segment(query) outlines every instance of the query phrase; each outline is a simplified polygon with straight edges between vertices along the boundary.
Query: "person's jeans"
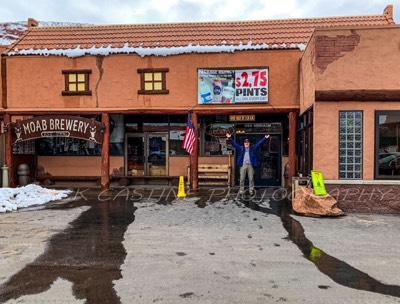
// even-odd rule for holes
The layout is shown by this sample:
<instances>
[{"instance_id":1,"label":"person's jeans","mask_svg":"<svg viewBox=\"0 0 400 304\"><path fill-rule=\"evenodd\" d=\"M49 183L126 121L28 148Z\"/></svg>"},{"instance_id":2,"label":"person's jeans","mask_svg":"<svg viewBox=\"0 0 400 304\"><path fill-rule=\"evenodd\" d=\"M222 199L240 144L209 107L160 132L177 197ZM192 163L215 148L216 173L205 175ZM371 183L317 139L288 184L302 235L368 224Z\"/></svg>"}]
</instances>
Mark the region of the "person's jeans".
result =
<instances>
[{"instance_id":1,"label":"person's jeans","mask_svg":"<svg viewBox=\"0 0 400 304\"><path fill-rule=\"evenodd\" d=\"M240 191L243 192L244 190L246 174L247 174L249 181L249 190L250 192L254 192L254 169L252 165L250 164L244 164L240 169Z\"/></svg>"}]
</instances>

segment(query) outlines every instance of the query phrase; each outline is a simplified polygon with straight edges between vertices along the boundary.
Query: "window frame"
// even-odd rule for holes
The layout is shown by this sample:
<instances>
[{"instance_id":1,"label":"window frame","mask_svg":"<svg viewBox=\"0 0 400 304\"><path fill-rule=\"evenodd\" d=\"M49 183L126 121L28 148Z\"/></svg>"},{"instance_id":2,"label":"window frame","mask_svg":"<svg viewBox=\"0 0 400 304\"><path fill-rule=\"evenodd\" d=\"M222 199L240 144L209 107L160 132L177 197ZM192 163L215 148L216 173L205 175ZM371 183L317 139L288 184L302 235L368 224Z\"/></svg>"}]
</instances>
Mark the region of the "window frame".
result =
<instances>
[{"instance_id":1,"label":"window frame","mask_svg":"<svg viewBox=\"0 0 400 304\"><path fill-rule=\"evenodd\" d=\"M166 87L166 73L170 71L169 70L168 68L148 68L144 69L137 69L137 71L140 75L140 89L138 90L138 94L148 95L157 94L169 94L169 90ZM148 73L153 73L153 77L155 73L161 73L161 81L155 81L154 82L154 77L152 81L146 81L145 78L145 74ZM152 83L154 89L154 83L160 83L161 82L161 86L162 86L161 90L146 90L145 88L145 84L148 83Z\"/></svg>"},{"instance_id":2,"label":"window frame","mask_svg":"<svg viewBox=\"0 0 400 304\"><path fill-rule=\"evenodd\" d=\"M374 151L374 179L377 180L400 180L400 175L389 175L379 174L379 144L380 146L379 136L380 132L379 127L379 119L380 115L391 115L400 116L400 110L375 110L374 115L375 119L374 123L375 129L375 136L374 140L375 144Z\"/></svg>"},{"instance_id":3,"label":"window frame","mask_svg":"<svg viewBox=\"0 0 400 304\"><path fill-rule=\"evenodd\" d=\"M92 92L89 88L89 76L92 72L92 70L88 69L83 69L79 70L62 70L62 74L64 75L64 90L62 91L62 95L65 96L87 95L91 96ZM84 74L85 91L69 91L69 86L72 82L69 81L69 75L74 74L77 76L76 77L80 74ZM74 82L78 84L78 81Z\"/></svg>"},{"instance_id":4,"label":"window frame","mask_svg":"<svg viewBox=\"0 0 400 304\"><path fill-rule=\"evenodd\" d=\"M364 156L364 129L364 112L361 110L339 110L338 113L338 180L363 180ZM352 134L348 134L346 128L346 133L342 134L340 130L342 126L340 125L341 119L341 112L346 114L346 122L348 118L347 113L353 113L353 118L357 112L361 115L361 133L357 135L354 131ZM341 172L341 165L347 166L351 166L355 167L356 165L360 165L360 171L353 169L353 175L359 173L361 177L341 177L341 173L348 174L347 169ZM352 136L361 135L360 145L360 149L355 147L357 142L355 137L352 142L348 141L347 135ZM351 148L346 144L351 143L353 144L352 150L353 158L354 162L350 163L347 161L350 157L347 152ZM342 143L345 143L347 147L341 148L341 135L346 135L346 140ZM341 156L341 149L346 152L346 155ZM356 150L360 150L361 155L355 155ZM343 163L341 162L341 157L345 158L347 162ZM360 159L360 164L355 161L356 157ZM348 127L355 129L357 125L353 125ZM347 124L343 127L347 128Z\"/></svg>"}]
</instances>

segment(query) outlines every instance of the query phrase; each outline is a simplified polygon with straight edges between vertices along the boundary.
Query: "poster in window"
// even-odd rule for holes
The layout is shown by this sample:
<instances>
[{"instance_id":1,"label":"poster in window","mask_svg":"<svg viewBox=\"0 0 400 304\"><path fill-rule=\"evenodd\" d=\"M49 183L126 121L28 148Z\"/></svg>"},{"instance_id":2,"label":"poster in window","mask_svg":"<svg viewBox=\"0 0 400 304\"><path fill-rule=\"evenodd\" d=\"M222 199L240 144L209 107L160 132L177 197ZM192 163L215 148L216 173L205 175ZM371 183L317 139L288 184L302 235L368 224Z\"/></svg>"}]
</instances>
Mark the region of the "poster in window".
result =
<instances>
[{"instance_id":1,"label":"poster in window","mask_svg":"<svg viewBox=\"0 0 400 304\"><path fill-rule=\"evenodd\" d=\"M268 68L253 68L251 69L229 70L217 70L199 69L198 72L198 104L223 104L246 103L264 103L268 102Z\"/></svg>"}]
</instances>

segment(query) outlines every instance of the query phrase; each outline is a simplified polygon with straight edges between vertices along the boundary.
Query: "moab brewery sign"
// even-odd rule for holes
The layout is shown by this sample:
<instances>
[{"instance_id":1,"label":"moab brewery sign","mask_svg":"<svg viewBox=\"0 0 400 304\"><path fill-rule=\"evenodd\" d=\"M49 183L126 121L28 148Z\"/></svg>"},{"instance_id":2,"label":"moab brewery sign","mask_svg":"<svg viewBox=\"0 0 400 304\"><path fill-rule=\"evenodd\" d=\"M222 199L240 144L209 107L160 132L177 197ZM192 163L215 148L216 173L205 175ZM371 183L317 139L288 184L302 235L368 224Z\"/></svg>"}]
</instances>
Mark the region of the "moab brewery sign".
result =
<instances>
[{"instance_id":1,"label":"moab brewery sign","mask_svg":"<svg viewBox=\"0 0 400 304\"><path fill-rule=\"evenodd\" d=\"M36 117L26 120L19 120L10 124L12 135L12 144L32 139L50 137L65 137L76 138L95 142L101 144L102 142L102 131L103 127L102 123L92 119L85 118L78 116L54 115L56 116L46 116Z\"/></svg>"}]
</instances>

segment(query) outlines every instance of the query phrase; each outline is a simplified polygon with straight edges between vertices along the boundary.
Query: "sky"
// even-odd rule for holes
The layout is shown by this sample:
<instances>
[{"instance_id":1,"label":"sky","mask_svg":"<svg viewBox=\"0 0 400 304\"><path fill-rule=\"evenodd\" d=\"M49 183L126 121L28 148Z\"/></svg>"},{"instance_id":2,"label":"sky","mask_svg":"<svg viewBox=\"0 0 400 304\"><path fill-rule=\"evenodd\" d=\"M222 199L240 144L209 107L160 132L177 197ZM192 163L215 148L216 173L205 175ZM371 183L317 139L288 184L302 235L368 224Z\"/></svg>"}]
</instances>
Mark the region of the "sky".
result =
<instances>
[{"instance_id":1,"label":"sky","mask_svg":"<svg viewBox=\"0 0 400 304\"><path fill-rule=\"evenodd\" d=\"M19 0L5 0L0 7L0 22L6 22L25 21L30 17L40 21L69 22L96 24L121 24L189 22L220 21L260 20L296 18L367 15L373 15L382 14L385 7L389 4L394 4L394 18L396 23L400 22L400 2L391 0L337 0L333 1L321 0L253 0L249 1L237 0L137 0L37 0L33 1Z\"/></svg>"}]
</instances>

